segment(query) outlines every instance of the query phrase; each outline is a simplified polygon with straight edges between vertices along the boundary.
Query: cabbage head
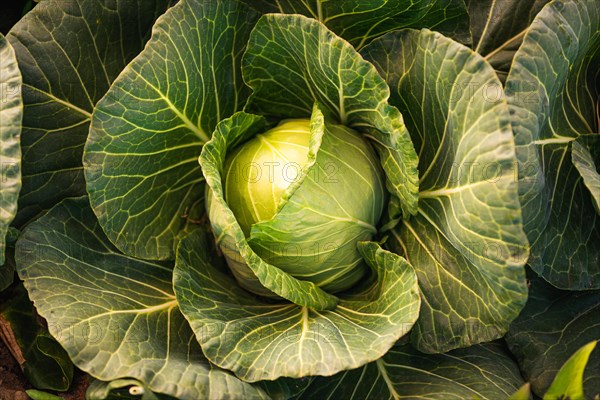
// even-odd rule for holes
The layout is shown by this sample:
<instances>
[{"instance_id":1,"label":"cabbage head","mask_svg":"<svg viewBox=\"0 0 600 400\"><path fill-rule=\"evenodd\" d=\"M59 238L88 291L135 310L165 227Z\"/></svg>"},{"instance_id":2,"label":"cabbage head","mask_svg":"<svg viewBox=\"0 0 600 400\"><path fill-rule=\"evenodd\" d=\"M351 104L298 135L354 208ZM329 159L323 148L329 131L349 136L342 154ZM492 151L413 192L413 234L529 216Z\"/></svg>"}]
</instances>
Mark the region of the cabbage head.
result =
<instances>
[{"instance_id":1,"label":"cabbage head","mask_svg":"<svg viewBox=\"0 0 600 400\"><path fill-rule=\"evenodd\" d=\"M342 125L332 124L323 136L314 161L309 163L311 137L310 123L308 119L285 120L275 127L254 137L238 147L227 157L223 174L225 181L224 195L250 245L262 259L299 279L306 280L331 293L349 289L365 276L368 268L357 248L358 242L372 239L384 207L385 191L382 173L375 153L370 144L355 131ZM234 261L230 264L241 285L258 294L267 294L248 271L237 272L241 264Z\"/></svg>"}]
</instances>

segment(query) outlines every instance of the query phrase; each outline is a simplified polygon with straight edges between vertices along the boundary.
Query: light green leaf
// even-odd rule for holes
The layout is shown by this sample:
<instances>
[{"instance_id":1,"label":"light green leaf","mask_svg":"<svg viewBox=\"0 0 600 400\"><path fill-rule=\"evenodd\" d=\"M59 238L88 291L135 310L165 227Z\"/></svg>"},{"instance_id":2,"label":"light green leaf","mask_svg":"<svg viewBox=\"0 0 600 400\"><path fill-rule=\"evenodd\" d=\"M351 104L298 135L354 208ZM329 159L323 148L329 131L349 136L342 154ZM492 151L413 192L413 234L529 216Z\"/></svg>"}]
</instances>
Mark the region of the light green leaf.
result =
<instances>
[{"instance_id":1,"label":"light green leaf","mask_svg":"<svg viewBox=\"0 0 600 400\"><path fill-rule=\"evenodd\" d=\"M561 368L554 379L553 383L544 395L544 400L579 399L585 398L583 387L583 380L584 370L588 362L590 355L596 346L597 341L593 341L584 346L574 353Z\"/></svg>"},{"instance_id":2,"label":"light green leaf","mask_svg":"<svg viewBox=\"0 0 600 400\"><path fill-rule=\"evenodd\" d=\"M502 82L505 81L514 56L522 42L526 32L536 15L549 0L468 0L468 6L471 29L473 36L473 49L484 57L494 68Z\"/></svg>"},{"instance_id":3,"label":"light green leaf","mask_svg":"<svg viewBox=\"0 0 600 400\"><path fill-rule=\"evenodd\" d=\"M45 215L28 226L17 243L17 269L40 315L48 321L50 331L66 350L73 361L79 368L96 378L106 381L128 377L141 381L152 391L184 399L237 397L242 398L267 398L263 391L239 380L229 373L213 366L205 359L186 320L180 312L172 288L172 269L167 265L135 259L118 253L105 236L92 211L86 198L64 200Z\"/></svg>"},{"instance_id":4,"label":"light green leaf","mask_svg":"<svg viewBox=\"0 0 600 400\"><path fill-rule=\"evenodd\" d=\"M0 291L8 285L2 284L12 277L13 271L4 265L5 257L6 238L9 226L17 212L17 202L21 186L21 152L20 143L21 125L23 114L23 103L21 93L22 80L13 48L4 36L0 33L0 154L0 283Z\"/></svg>"},{"instance_id":5,"label":"light green leaf","mask_svg":"<svg viewBox=\"0 0 600 400\"><path fill-rule=\"evenodd\" d=\"M193 328L207 358L217 365L230 370L245 381L271 380L281 376L298 377L309 375L330 375L345 369L355 368L381 357L403 335L411 328L417 317L420 303L414 271L403 258L383 250L376 243L364 242L360 245L361 252L373 270L375 277L354 294L342 297L336 308L328 311L320 311L288 303L273 303L254 296L239 287L231 276L223 272L210 254L211 241L199 230L181 241L174 275L174 286L181 309Z\"/></svg>"},{"instance_id":6,"label":"light green leaf","mask_svg":"<svg viewBox=\"0 0 600 400\"><path fill-rule=\"evenodd\" d=\"M8 296L7 300L0 303L0 335L19 364L28 382L36 388L60 391L65 391L69 389L73 376L73 366L66 352L55 339L51 337L46 328L39 323L35 310L28 297L25 289L21 284L9 289L5 296Z\"/></svg>"},{"instance_id":7,"label":"light green leaf","mask_svg":"<svg viewBox=\"0 0 600 400\"><path fill-rule=\"evenodd\" d=\"M35 400L63 400L63 398L50 393L45 392L33 389L29 389L31 390L26 390L26 392L30 399Z\"/></svg>"},{"instance_id":8,"label":"light green leaf","mask_svg":"<svg viewBox=\"0 0 600 400\"><path fill-rule=\"evenodd\" d=\"M508 399L509 400L530 400L532 396L531 395L530 385L529 383L525 383L521 388L512 394Z\"/></svg>"},{"instance_id":9,"label":"light green leaf","mask_svg":"<svg viewBox=\"0 0 600 400\"><path fill-rule=\"evenodd\" d=\"M558 371L574 352L593 340L597 340L600 329L600 291L576 292L559 290L548 284L541 278L532 276L528 303L519 316L512 324L506 338L509 348L516 358L526 380L531 383L532 391L541 398L547 391ZM584 387L587 395L591 398L600 394L600 353L596 351L592 354L585 372Z\"/></svg>"},{"instance_id":10,"label":"light green leaf","mask_svg":"<svg viewBox=\"0 0 600 400\"><path fill-rule=\"evenodd\" d=\"M404 218L416 212L418 183L417 170L417 157L401 115L396 108L387 104L390 89L374 68L357 53L351 45L338 37L317 21L302 16L272 14L261 17L252 33L243 61L243 73L245 81L254 90L245 110L280 118L308 118L316 101L326 116L345 126L355 129L372 139L378 151L382 165L387 177L386 185L388 190L397 199L390 204L401 208ZM391 219L397 218L401 210L391 209Z\"/></svg>"},{"instance_id":11,"label":"light green leaf","mask_svg":"<svg viewBox=\"0 0 600 400\"><path fill-rule=\"evenodd\" d=\"M340 373L332 377L317 377L300 398L305 399L338 399L351 400L356 399L365 400L388 399L438 399L442 400L453 399L459 400L468 399L492 400L505 399L523 384L518 368L503 345L499 343L491 343L483 345L477 345L464 349L460 349L444 354L431 355L420 353L408 345L397 345L382 358L361 368Z\"/></svg>"},{"instance_id":12,"label":"light green leaf","mask_svg":"<svg viewBox=\"0 0 600 400\"><path fill-rule=\"evenodd\" d=\"M419 156L420 188L418 214L397 227L390 241L391 248L404 255L417 272L423 303L419 320L412 334L413 343L423 352L441 352L499 338L504 334L525 303L527 295L524 268L528 253L527 241L522 228L515 176L515 151L506 102L502 96L501 85L492 68L477 53L432 31L403 30L377 39L363 50L365 57L373 62L392 89L391 102L399 108L405 117Z\"/></svg>"},{"instance_id":13,"label":"light green leaf","mask_svg":"<svg viewBox=\"0 0 600 400\"><path fill-rule=\"evenodd\" d=\"M260 258L249 245L235 216L224 199L222 172L227 153L244 141L265 130L266 122L263 117L240 112L220 122L211 139L204 147L199 160L207 183L210 190L207 199L207 207L210 221L217 244L226 257L230 267L240 285L253 292L268 297L281 297L299 305L321 310L331 309L337 304L338 298L324 291L311 282L297 279Z\"/></svg>"},{"instance_id":14,"label":"light green leaf","mask_svg":"<svg viewBox=\"0 0 600 400\"><path fill-rule=\"evenodd\" d=\"M374 38L390 31L403 28L429 28L443 33L461 42L466 44L471 42L468 17L464 1L460 0L422 0L418 1L396 0L346 0L342 1L324 0L310 0L306 1L288 0L243 0L248 4L265 12L277 12L291 14L302 14L320 21L336 34L350 42L355 48L360 49Z\"/></svg>"},{"instance_id":15,"label":"light green leaf","mask_svg":"<svg viewBox=\"0 0 600 400\"><path fill-rule=\"evenodd\" d=\"M582 135L598 133L597 108L598 91L597 82L597 66L600 62L600 11L595 0L581 0L561 1L555 0L546 5L531 25L519 50L515 56L506 84L506 94L511 110L511 120L516 142L519 167L519 200L522 205L524 227L531 245L530 265L536 272L555 286L563 289L580 290L600 288L600 263L594 260L600 259L600 216L595 211L593 202L578 170L573 164L571 154L572 142Z\"/></svg>"},{"instance_id":16,"label":"light green leaf","mask_svg":"<svg viewBox=\"0 0 600 400\"><path fill-rule=\"evenodd\" d=\"M42 211L48 209L65 197L81 195L86 192L81 159L94 105L107 91L111 83L126 65L143 47L150 34L150 30L156 18L166 10L173 0L114 0L108 3L95 0L44 0L22 18L10 31L8 38L14 47L23 77L23 99L25 104L22 135L23 165L23 188L19 203L19 212L15 222L20 226Z\"/></svg>"},{"instance_id":17,"label":"light green leaf","mask_svg":"<svg viewBox=\"0 0 600 400\"><path fill-rule=\"evenodd\" d=\"M600 166L600 135L594 135L590 137L582 137L573 142L571 154L573 164L583 179L583 183L587 188L591 195L595 209L600 215L600 173L597 171Z\"/></svg>"},{"instance_id":18,"label":"light green leaf","mask_svg":"<svg viewBox=\"0 0 600 400\"><path fill-rule=\"evenodd\" d=\"M244 86L239 69L240 59L251 29L258 17L257 13L237 1L195 0L182 0L156 22L152 38L145 49L124 71L95 109L84 156L85 173L90 201L108 238L123 252L144 259L174 259L174 248L181 232L195 228L189 221L197 220L203 211L204 184L197 158L204 142L208 141L217 123L242 107L248 90Z\"/></svg>"}]
</instances>

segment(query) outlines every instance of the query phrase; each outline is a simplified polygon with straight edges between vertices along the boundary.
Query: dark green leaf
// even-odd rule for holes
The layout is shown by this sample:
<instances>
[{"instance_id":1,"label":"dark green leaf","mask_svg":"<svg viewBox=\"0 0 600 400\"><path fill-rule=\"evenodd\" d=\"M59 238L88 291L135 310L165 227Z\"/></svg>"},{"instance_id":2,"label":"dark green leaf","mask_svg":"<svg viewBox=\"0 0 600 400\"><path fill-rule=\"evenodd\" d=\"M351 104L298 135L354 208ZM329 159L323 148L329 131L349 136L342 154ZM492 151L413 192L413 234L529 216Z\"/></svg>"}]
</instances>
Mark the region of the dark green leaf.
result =
<instances>
[{"instance_id":1,"label":"dark green leaf","mask_svg":"<svg viewBox=\"0 0 600 400\"><path fill-rule=\"evenodd\" d=\"M515 53L521 44L529 26L539 11L550 0L469 0L468 5L473 41L473 49L484 57L494 67L501 81L505 81Z\"/></svg>"},{"instance_id":2,"label":"dark green leaf","mask_svg":"<svg viewBox=\"0 0 600 400\"><path fill-rule=\"evenodd\" d=\"M181 232L194 228L189 220L198 219L203 210L204 183L197 160L204 142L208 141L217 123L241 108L248 92L242 81L239 63L251 29L258 17L257 13L237 1L195 0L182 0L157 21L149 45L127 68L96 107L84 156L85 171L91 203L108 237L122 252L146 259L174 259L174 248Z\"/></svg>"},{"instance_id":3,"label":"dark green leaf","mask_svg":"<svg viewBox=\"0 0 600 400\"><path fill-rule=\"evenodd\" d=\"M445 354L431 355L420 353L408 345L397 345L382 358L361 368L343 372L332 377L317 377L303 394L301 399L342 399L347 400L358 399L362 400L389 399L438 399L442 400L453 399L459 400L468 399L494 400L506 398L524 384L518 368L502 344L492 343L452 351Z\"/></svg>"},{"instance_id":4,"label":"dark green leaf","mask_svg":"<svg viewBox=\"0 0 600 400\"><path fill-rule=\"evenodd\" d=\"M182 311L192 326L207 358L221 367L231 370L246 381L271 380L281 376L300 377L311 375L330 375L345 369L355 368L380 357L403 335L411 328L418 315L419 299L416 278L410 265L401 257L383 250L376 243L364 242L360 245L361 252L374 271L375 279L363 288L358 294L343 296L335 309L328 311L319 311L289 303L276 303L263 300L240 288L233 278L215 266L214 257L210 256L211 241L199 230L181 241L175 271L174 286Z\"/></svg>"},{"instance_id":5,"label":"dark green leaf","mask_svg":"<svg viewBox=\"0 0 600 400\"><path fill-rule=\"evenodd\" d=\"M23 121L22 147L23 151L23 186L16 223L22 225L41 211L48 209L65 197L84 194L85 188L82 165L82 155L94 105L107 91L111 83L126 65L143 47L150 34L150 29L155 20L170 4L172 0L115 0L108 2L96 0L45 0L39 4L13 27L8 37L14 47L23 77L23 98L25 106Z\"/></svg>"},{"instance_id":6,"label":"dark green leaf","mask_svg":"<svg viewBox=\"0 0 600 400\"><path fill-rule=\"evenodd\" d=\"M13 48L0 32L0 158L0 291L7 286L3 283L13 276L12 270L4 265L5 257L6 237L9 226L17 212L17 202L21 186L21 154L20 143L21 125L23 114L23 104L21 94L22 80Z\"/></svg>"},{"instance_id":7,"label":"dark green leaf","mask_svg":"<svg viewBox=\"0 0 600 400\"><path fill-rule=\"evenodd\" d=\"M494 71L480 56L469 49L437 33L429 31L402 30L377 39L363 50L365 57L373 62L392 89L391 101L404 115L419 157L420 188L418 214L409 220L404 220L393 233L389 246L406 257L416 270L423 299L419 321L411 335L418 349L425 352L441 352L499 338L504 334L525 303L527 292L524 268L528 253L527 241L522 226L515 177L515 150L507 105L502 95L501 85Z\"/></svg>"},{"instance_id":8,"label":"dark green leaf","mask_svg":"<svg viewBox=\"0 0 600 400\"><path fill-rule=\"evenodd\" d=\"M262 114L282 118L308 118L311 114L314 103L318 103L325 116L333 118L338 123L357 130L372 139L378 151L387 179L386 183L388 190L397 201L391 201L393 206L400 207L405 218L416 212L418 184L416 154L401 116L397 109L387 104L389 88L370 63L366 62L351 46L315 20L296 15L282 15L272 14L261 17L252 33L243 62L243 74L247 83L254 90L246 109ZM401 212L393 208L390 215L395 219Z\"/></svg>"},{"instance_id":9,"label":"dark green leaf","mask_svg":"<svg viewBox=\"0 0 600 400\"><path fill-rule=\"evenodd\" d=\"M463 0L422 0L418 1L402 0L310 0L306 1L288 0L243 0L248 4L264 12L277 12L291 14L302 14L320 21L339 36L345 39L358 49L364 46L374 38L390 31L403 28L429 28L443 33L467 45L471 40L467 10Z\"/></svg>"},{"instance_id":10,"label":"dark green leaf","mask_svg":"<svg viewBox=\"0 0 600 400\"><path fill-rule=\"evenodd\" d=\"M21 367L28 381L36 388L60 391L65 391L69 389L73 376L73 365L64 349L59 344L38 321L35 311L28 297L25 289L21 284L8 292L9 298L5 303L0 304L0 335L4 337L17 361Z\"/></svg>"},{"instance_id":11,"label":"dark green leaf","mask_svg":"<svg viewBox=\"0 0 600 400\"><path fill-rule=\"evenodd\" d=\"M152 391L184 399L236 397L241 398L266 398L263 391L239 380L231 374L213 366L204 358L192 331L180 311L172 289L172 270L167 265L135 259L119 253L107 239L93 213L86 198L64 200L45 215L28 226L17 243L17 269L38 311L48 322L51 334L64 346L75 365L95 378L107 381L128 377L141 381Z\"/></svg>"},{"instance_id":12,"label":"dark green leaf","mask_svg":"<svg viewBox=\"0 0 600 400\"><path fill-rule=\"evenodd\" d=\"M506 84L506 93L510 106L519 164L519 197L522 208L524 227L531 244L530 266L539 274L555 286L563 289L580 290L600 288L600 215L596 213L592 199L577 168L573 164L571 154L572 142L582 135L598 133L597 109L598 91L598 66L600 62L600 9L595 0L579 0L563 1L555 0L548 4L536 17L515 57Z\"/></svg>"},{"instance_id":13,"label":"dark green leaf","mask_svg":"<svg viewBox=\"0 0 600 400\"><path fill-rule=\"evenodd\" d=\"M534 393L541 397L548 389L557 372L573 353L593 340L597 340L600 329L600 291L580 292L572 292L559 290L546 283L543 279L536 277L532 279L528 303L520 315L511 326L506 338L509 347L517 359L526 380L530 382ZM587 395L591 397L600 393L600 352L596 351L591 357L586 370L584 383Z\"/></svg>"}]
</instances>

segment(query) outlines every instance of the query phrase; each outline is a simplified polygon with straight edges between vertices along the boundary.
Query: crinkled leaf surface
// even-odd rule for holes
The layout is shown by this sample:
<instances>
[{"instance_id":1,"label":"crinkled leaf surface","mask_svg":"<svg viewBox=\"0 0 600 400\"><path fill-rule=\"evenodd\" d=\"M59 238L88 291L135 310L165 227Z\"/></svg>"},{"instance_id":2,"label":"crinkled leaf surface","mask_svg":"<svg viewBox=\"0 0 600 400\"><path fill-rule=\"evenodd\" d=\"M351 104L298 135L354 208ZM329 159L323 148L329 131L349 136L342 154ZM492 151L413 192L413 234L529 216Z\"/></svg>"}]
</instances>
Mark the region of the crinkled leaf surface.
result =
<instances>
[{"instance_id":1,"label":"crinkled leaf surface","mask_svg":"<svg viewBox=\"0 0 600 400\"><path fill-rule=\"evenodd\" d=\"M454 399L458 400L469 399L486 399L493 400L507 398L523 384L518 368L503 345L499 343L489 343L484 345L477 345L464 349L455 350L445 354L437 354L433 355L420 353L409 345L397 345L382 358L361 368L340 373L332 377L316 377L300 399L315 399L330 398L350 400L357 399L364 400L387 399Z\"/></svg>"},{"instance_id":2,"label":"crinkled leaf surface","mask_svg":"<svg viewBox=\"0 0 600 400\"><path fill-rule=\"evenodd\" d=\"M401 115L396 108L387 104L389 89L374 67L363 59L350 44L338 37L317 21L302 16L270 14L261 18L252 33L243 61L243 78L254 91L245 110L282 118L308 118L311 114L314 103L318 102L325 115L374 139L387 179L387 189L399 202L405 218L416 211L418 183L417 168L417 157ZM399 209L391 212L392 218L397 217Z\"/></svg>"},{"instance_id":3,"label":"crinkled leaf surface","mask_svg":"<svg viewBox=\"0 0 600 400\"><path fill-rule=\"evenodd\" d=\"M410 27L415 28L429 28L443 33L463 43L470 43L471 39L467 10L463 0L424 0L418 1L396 0L310 0L306 1L288 0L243 0L248 4L265 12L300 14L313 18L321 22L338 35L351 43L355 48L359 49L376 37L393 30Z\"/></svg>"},{"instance_id":4,"label":"crinkled leaf surface","mask_svg":"<svg viewBox=\"0 0 600 400\"><path fill-rule=\"evenodd\" d=\"M596 211L600 214L600 175L599 171L600 165L600 134L591 136L581 137L572 143L571 155L573 164L583 179L583 183L589 191Z\"/></svg>"},{"instance_id":5,"label":"crinkled leaf surface","mask_svg":"<svg viewBox=\"0 0 600 400\"><path fill-rule=\"evenodd\" d=\"M511 120L516 142L519 167L519 197L523 210L523 221L531 246L530 266L538 273L558 288L577 290L600 288L600 219L581 175L571 160L572 142L582 135L599 133L596 111L598 96L598 65L600 61L600 10L595 0L574 0L568 2L552 1L538 14L517 53L506 83L506 93L511 110Z\"/></svg>"},{"instance_id":6,"label":"crinkled leaf surface","mask_svg":"<svg viewBox=\"0 0 600 400\"><path fill-rule=\"evenodd\" d=\"M420 190L417 216L401 223L394 232L390 245L406 257L416 270L423 299L420 318L411 336L417 348L426 352L441 352L501 337L526 302L527 290L523 266L528 254L527 240L522 228L515 176L515 151L506 102L501 96L501 85L492 68L478 55L471 50L439 34L426 30L405 30L377 39L363 50L365 57L374 63L392 89L391 101L404 115L419 157Z\"/></svg>"},{"instance_id":7,"label":"crinkled leaf surface","mask_svg":"<svg viewBox=\"0 0 600 400\"><path fill-rule=\"evenodd\" d=\"M35 388L62 391L68 390L71 384L73 376L73 365L66 352L61 346L38 321L36 313L22 284L9 288L5 294L8 298L0 303L0 336L8 346L11 352L23 371L26 378Z\"/></svg>"},{"instance_id":8,"label":"crinkled leaf surface","mask_svg":"<svg viewBox=\"0 0 600 400\"><path fill-rule=\"evenodd\" d=\"M105 381L127 377L141 380L150 390L184 399L235 397L242 398L266 398L264 391L239 380L230 373L213 366L205 359L186 320L180 312L172 288L172 268L163 264L139 260L120 254L105 236L90 207L87 198L65 199L47 214L29 225L17 243L17 269L40 315L47 319L51 334L62 344L77 367L97 378Z\"/></svg>"},{"instance_id":9,"label":"crinkled leaf surface","mask_svg":"<svg viewBox=\"0 0 600 400\"><path fill-rule=\"evenodd\" d=\"M563 291L553 287L540 278L532 277L528 303L519 316L511 326L506 338L510 349L517 359L526 380L531 383L533 392L541 397L547 391L560 368L577 350L591 341L600 339L600 291L579 292ZM585 371L584 379L585 393L592 397L600 392L600 352L596 351L592 355Z\"/></svg>"},{"instance_id":10,"label":"crinkled leaf surface","mask_svg":"<svg viewBox=\"0 0 600 400\"><path fill-rule=\"evenodd\" d=\"M277 378L281 376L298 377L309 375L330 375L345 369L355 368L380 357L404 334L411 328L417 317L420 302L414 271L402 257L383 250L373 242L361 242L361 252L377 277L357 294L342 297L336 308L328 311L319 311L289 303L273 303L254 296L239 287L233 278L218 268L209 250L210 243L201 231L195 231L181 241L175 269L174 286L181 309L193 328L207 358L221 367L232 370L241 378L248 381Z\"/></svg>"},{"instance_id":11,"label":"crinkled leaf surface","mask_svg":"<svg viewBox=\"0 0 600 400\"><path fill-rule=\"evenodd\" d=\"M22 18L10 31L8 38L14 47L23 77L23 99L25 103L22 138L23 160L23 186L16 223L21 225L43 210L48 209L65 197L85 194L85 185L81 159L94 105L107 91L111 83L131 59L140 52L150 34L150 28L156 19L170 4L172 0L117 0L106 2L95 0L44 0Z\"/></svg>"},{"instance_id":12,"label":"crinkled leaf surface","mask_svg":"<svg viewBox=\"0 0 600 400\"><path fill-rule=\"evenodd\" d=\"M588 362L590 355L596 346L597 341L592 341L575 352L560 369L548 391L544 395L544 400L567 399L583 399L585 396L583 388L583 381L584 371Z\"/></svg>"},{"instance_id":13,"label":"crinkled leaf surface","mask_svg":"<svg viewBox=\"0 0 600 400\"><path fill-rule=\"evenodd\" d=\"M473 36L473 49L484 57L493 66L501 81L505 81L515 53L521 44L529 26L537 14L549 0L469 0L468 5L471 29Z\"/></svg>"},{"instance_id":14,"label":"crinkled leaf surface","mask_svg":"<svg viewBox=\"0 0 600 400\"><path fill-rule=\"evenodd\" d=\"M226 257L230 268L241 285L252 291L269 297L278 296L299 305L319 310L332 309L339 302L337 298L321 289L311 282L297 279L260 258L249 245L235 216L224 199L222 179L221 175L227 152L257 134L266 130L266 120L262 117L242 112L220 122L211 140L204 146L199 160L210 191L207 201L209 218L217 244Z\"/></svg>"},{"instance_id":15,"label":"crinkled leaf surface","mask_svg":"<svg viewBox=\"0 0 600 400\"><path fill-rule=\"evenodd\" d=\"M20 143L21 125L23 114L23 104L21 94L22 80L13 48L0 32L0 162L0 277L8 276L12 277L13 271L4 265L5 255L6 238L9 226L17 212L17 202L21 186L21 154ZM4 285L0 283L0 290L4 289ZM0 279L3 282L8 279Z\"/></svg>"},{"instance_id":16,"label":"crinkled leaf surface","mask_svg":"<svg viewBox=\"0 0 600 400\"><path fill-rule=\"evenodd\" d=\"M245 100L247 90L242 83L239 63L251 29L259 16L256 12L238 1L182 0L156 22L152 38L145 49L124 71L95 109L84 157L85 173L90 201L107 236L122 252L146 259L174 259L174 247L181 231L193 228L186 215L196 219L203 211L204 184L197 158L204 142L208 141L217 123L237 111Z\"/></svg>"}]
</instances>

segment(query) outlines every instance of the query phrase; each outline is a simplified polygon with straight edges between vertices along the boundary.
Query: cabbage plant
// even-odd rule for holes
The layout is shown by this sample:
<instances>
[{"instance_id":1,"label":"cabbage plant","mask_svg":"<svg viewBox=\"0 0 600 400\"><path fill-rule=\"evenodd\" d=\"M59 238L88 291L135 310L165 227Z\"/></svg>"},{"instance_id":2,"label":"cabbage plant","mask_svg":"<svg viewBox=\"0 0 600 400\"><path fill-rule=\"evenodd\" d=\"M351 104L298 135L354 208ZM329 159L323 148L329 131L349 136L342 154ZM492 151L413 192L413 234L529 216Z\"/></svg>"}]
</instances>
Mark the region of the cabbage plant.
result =
<instances>
[{"instance_id":1,"label":"cabbage plant","mask_svg":"<svg viewBox=\"0 0 600 400\"><path fill-rule=\"evenodd\" d=\"M12 123L2 126L3 154L20 160L2 193L0 236L10 227L22 230L6 266L14 265L38 313L48 321L48 329L77 367L96 379L88 391L88 398L108 398L131 386L135 393L183 398L448 398L506 398L535 392L575 396L592 392L599 368L594 354L599 299L596 285L598 184L597 120L591 110L598 97L594 71L599 45L597 10L590 0L508 2L448 0L353 1L117 0L111 2L43 0L16 25L0 47L11 84L22 86L22 96L0 105L0 115ZM572 195L573 204L557 200L556 193ZM556 192L562 178L572 190ZM513 25L498 16L518 16ZM556 232L564 221L571 231ZM0 269L10 282L11 268ZM16 150L20 129L22 156ZM591 376L582 377L587 362Z\"/></svg>"}]
</instances>

